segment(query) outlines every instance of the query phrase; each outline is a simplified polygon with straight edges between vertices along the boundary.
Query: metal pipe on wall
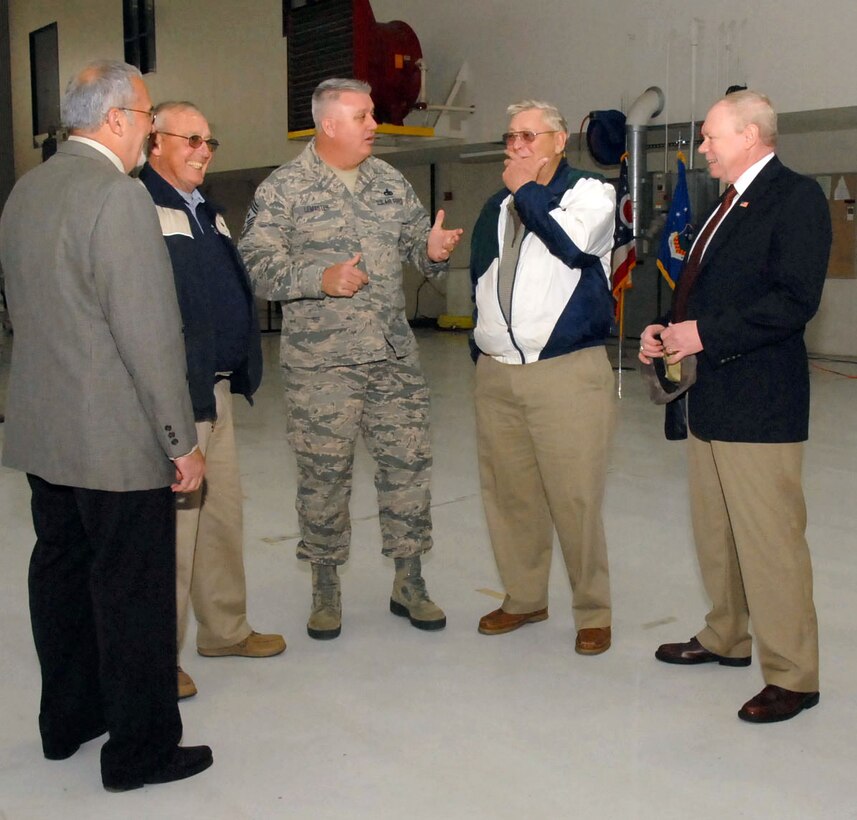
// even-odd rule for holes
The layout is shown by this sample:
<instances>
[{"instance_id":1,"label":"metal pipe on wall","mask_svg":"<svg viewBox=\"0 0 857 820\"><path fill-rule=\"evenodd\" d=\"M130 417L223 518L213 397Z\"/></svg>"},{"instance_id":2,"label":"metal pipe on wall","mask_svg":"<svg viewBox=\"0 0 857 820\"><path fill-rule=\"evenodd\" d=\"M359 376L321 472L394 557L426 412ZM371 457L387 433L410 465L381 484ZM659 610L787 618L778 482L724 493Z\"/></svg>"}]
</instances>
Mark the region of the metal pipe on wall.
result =
<instances>
[{"instance_id":1,"label":"metal pipe on wall","mask_svg":"<svg viewBox=\"0 0 857 820\"><path fill-rule=\"evenodd\" d=\"M697 65L699 38L699 28L700 22L699 18L694 18L691 25L691 79L690 102L690 141L688 163L688 169L693 171L695 158L696 110L697 70Z\"/></svg>"},{"instance_id":2,"label":"metal pipe on wall","mask_svg":"<svg viewBox=\"0 0 857 820\"><path fill-rule=\"evenodd\" d=\"M628 178L633 218L632 224L634 237L638 244L637 251L638 258L643 258L639 242L642 231L642 208L645 196L647 165L647 130L649 121L663 110L665 99L662 90L656 86L650 86L632 104L626 117L626 148L629 154L628 165Z\"/></svg>"}]
</instances>

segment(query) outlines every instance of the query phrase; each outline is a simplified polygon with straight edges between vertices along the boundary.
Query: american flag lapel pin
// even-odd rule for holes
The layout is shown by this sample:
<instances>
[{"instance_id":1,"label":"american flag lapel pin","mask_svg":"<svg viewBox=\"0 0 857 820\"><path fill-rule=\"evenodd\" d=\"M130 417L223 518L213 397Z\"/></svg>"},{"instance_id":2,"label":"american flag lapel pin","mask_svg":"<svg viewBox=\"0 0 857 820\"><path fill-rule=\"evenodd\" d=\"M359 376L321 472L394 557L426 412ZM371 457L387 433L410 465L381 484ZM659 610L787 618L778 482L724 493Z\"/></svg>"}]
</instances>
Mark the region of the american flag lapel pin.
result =
<instances>
[{"instance_id":1,"label":"american flag lapel pin","mask_svg":"<svg viewBox=\"0 0 857 820\"><path fill-rule=\"evenodd\" d=\"M749 206L749 202L747 201L743 201L739 203L739 207L746 208Z\"/></svg>"}]
</instances>

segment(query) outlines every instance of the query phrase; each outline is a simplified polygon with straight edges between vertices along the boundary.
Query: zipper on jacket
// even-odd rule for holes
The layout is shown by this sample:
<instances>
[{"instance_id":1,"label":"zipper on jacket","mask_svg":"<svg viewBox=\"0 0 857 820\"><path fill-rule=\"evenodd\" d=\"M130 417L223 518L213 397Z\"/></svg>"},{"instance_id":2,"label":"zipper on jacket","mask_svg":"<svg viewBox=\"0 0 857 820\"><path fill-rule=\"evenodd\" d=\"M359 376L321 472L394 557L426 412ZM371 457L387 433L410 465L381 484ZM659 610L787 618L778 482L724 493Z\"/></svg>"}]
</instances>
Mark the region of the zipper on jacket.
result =
<instances>
[{"instance_id":1,"label":"zipper on jacket","mask_svg":"<svg viewBox=\"0 0 857 820\"><path fill-rule=\"evenodd\" d=\"M509 307L509 315L507 318L503 312L499 291L499 274L497 279L496 292L497 300L500 307L501 313L506 321L507 329L511 344L518 353L521 359L521 364L525 364L526 360L525 355L517 343L512 328L512 307L515 285L517 277L517 265L516 267L510 292ZM510 247L515 248L514 238ZM499 273L499 259L498 261L498 275Z\"/></svg>"}]
</instances>

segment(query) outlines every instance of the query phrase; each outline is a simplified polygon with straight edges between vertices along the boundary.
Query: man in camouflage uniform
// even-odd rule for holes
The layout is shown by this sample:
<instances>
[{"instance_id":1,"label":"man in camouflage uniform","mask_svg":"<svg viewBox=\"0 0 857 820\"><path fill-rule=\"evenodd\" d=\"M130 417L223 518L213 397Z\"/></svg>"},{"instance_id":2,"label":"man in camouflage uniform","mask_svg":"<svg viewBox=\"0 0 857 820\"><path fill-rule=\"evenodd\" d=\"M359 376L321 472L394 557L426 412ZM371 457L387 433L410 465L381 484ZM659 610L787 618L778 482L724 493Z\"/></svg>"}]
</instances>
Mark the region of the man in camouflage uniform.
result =
<instances>
[{"instance_id":1,"label":"man in camouflage uniform","mask_svg":"<svg viewBox=\"0 0 857 820\"><path fill-rule=\"evenodd\" d=\"M401 263L403 257L429 277L442 274L462 231L444 229L441 209L433 226L406 179L386 163L371 156L376 127L369 85L355 80L332 79L319 84L311 102L317 135L299 157L276 170L257 190L239 246L259 297L281 301L283 311L281 359L285 380L289 440L298 460L299 482L296 505L302 532L296 555L312 563L313 603L307 629L313 639L332 639L341 632L340 587L336 567L347 560L350 540L349 504L355 443L360 433L377 464L376 480L384 555L395 559L396 575L389 608L423 630L442 629L446 622L445 613L430 600L421 573L420 555L431 548L429 394L420 367L416 342L405 318Z\"/></svg>"}]
</instances>

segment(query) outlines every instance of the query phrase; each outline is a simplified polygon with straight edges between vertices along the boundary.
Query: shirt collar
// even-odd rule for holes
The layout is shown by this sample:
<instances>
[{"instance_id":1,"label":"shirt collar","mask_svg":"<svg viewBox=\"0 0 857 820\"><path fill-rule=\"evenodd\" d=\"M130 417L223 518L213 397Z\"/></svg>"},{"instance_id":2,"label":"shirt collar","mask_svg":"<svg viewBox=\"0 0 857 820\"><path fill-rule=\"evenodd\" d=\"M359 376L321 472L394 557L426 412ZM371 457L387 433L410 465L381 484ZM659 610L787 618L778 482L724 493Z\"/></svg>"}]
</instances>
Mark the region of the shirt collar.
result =
<instances>
[{"instance_id":1,"label":"shirt collar","mask_svg":"<svg viewBox=\"0 0 857 820\"><path fill-rule=\"evenodd\" d=\"M197 206L206 201L199 191L196 187L192 192L187 192L173 186L170 186L179 194L189 207L192 213L195 212Z\"/></svg>"},{"instance_id":2,"label":"shirt collar","mask_svg":"<svg viewBox=\"0 0 857 820\"><path fill-rule=\"evenodd\" d=\"M773 150L752 165L741 174L734 184L736 190L738 195L742 195L769 161L775 156Z\"/></svg>"}]
</instances>

